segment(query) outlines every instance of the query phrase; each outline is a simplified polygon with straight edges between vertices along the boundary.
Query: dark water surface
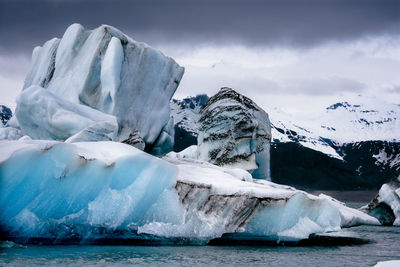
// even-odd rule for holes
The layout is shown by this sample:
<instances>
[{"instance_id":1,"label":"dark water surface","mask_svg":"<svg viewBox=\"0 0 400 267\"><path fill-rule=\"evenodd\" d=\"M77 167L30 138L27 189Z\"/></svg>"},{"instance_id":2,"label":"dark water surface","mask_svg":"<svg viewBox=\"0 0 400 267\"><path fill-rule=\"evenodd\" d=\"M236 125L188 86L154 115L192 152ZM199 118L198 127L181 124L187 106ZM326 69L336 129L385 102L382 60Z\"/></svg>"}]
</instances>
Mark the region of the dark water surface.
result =
<instances>
[{"instance_id":1,"label":"dark water surface","mask_svg":"<svg viewBox=\"0 0 400 267\"><path fill-rule=\"evenodd\" d=\"M360 226L343 230L346 232L351 232L361 238L369 239L375 242L363 245L322 247L286 247L282 246L274 247L259 247L239 246L235 247L225 246L220 247L208 246L96 246L90 245L50 246L28 245L22 248L20 247L0 248L0 266L58 266L62 265L75 266L111 266L134 265L165 265L202 266L207 265L212 266L253 265L276 266L373 266L379 261L400 260L400 227L368 226ZM360 203L348 203L354 207L361 206Z\"/></svg>"},{"instance_id":2,"label":"dark water surface","mask_svg":"<svg viewBox=\"0 0 400 267\"><path fill-rule=\"evenodd\" d=\"M344 190L340 191L336 190L305 190L309 193L316 195L318 195L322 193L326 195L328 195L340 201L348 203L350 202L353 203L357 203L366 204L372 200L378 193L378 190L361 190L363 191L355 190Z\"/></svg>"}]
</instances>

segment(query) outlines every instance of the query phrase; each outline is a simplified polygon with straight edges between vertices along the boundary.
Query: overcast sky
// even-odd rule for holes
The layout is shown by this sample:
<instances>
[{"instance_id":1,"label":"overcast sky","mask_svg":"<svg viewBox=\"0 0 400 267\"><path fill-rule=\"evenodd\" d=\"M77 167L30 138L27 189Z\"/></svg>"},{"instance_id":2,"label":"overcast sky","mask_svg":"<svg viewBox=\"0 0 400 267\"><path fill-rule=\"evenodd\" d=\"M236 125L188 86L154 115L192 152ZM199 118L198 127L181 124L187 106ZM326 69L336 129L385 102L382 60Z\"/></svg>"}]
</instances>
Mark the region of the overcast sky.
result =
<instances>
[{"instance_id":1,"label":"overcast sky","mask_svg":"<svg viewBox=\"0 0 400 267\"><path fill-rule=\"evenodd\" d=\"M229 86L250 97L266 109L277 106L290 110L298 110L331 103L350 94L357 94L373 96L400 104L400 1L380 0L275 0L271 1L251 0L138 0L134 1L64 0L0 0L0 104L15 105L14 100L20 89L29 66L31 50L52 37L61 37L68 25L77 22L89 30L103 24L109 24L118 28L136 40L145 42L161 50L187 69L175 96L179 98L204 92L210 94L216 93L221 86Z\"/></svg>"}]
</instances>

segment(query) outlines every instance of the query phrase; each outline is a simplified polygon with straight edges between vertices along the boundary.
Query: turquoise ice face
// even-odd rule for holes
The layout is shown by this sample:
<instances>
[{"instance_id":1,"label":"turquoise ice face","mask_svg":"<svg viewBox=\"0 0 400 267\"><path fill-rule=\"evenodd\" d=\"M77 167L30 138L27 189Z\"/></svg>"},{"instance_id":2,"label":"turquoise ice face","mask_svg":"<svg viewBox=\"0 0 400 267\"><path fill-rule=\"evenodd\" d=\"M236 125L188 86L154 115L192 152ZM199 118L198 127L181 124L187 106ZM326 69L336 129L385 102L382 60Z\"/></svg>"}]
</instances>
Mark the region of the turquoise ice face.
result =
<instances>
[{"instance_id":1,"label":"turquoise ice face","mask_svg":"<svg viewBox=\"0 0 400 267\"><path fill-rule=\"evenodd\" d=\"M105 160L87 157L82 151L82 147L85 143L73 144L59 143L48 143L47 146L27 146L16 152L5 162L0 165L0 220L5 228L25 236L35 236L48 235L61 224L68 226L98 226L112 229L125 228L129 225L139 226L156 217L148 212L163 203L156 203L164 198L164 191L173 190L176 182L176 167L129 146L112 142L117 149L121 146L128 147L131 152L120 157L110 157ZM96 146L103 146L99 143L92 143ZM172 216L173 222L177 219ZM157 219L163 220L159 215Z\"/></svg>"}]
</instances>

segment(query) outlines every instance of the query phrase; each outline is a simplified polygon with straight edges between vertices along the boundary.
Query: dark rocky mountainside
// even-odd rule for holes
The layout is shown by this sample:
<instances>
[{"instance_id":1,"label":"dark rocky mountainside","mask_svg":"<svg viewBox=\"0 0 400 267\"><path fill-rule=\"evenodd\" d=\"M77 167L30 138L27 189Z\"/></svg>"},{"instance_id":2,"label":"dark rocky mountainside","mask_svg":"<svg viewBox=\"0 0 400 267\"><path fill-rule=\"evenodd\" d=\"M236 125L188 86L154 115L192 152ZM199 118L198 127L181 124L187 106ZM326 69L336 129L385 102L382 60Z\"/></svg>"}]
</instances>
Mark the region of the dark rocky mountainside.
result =
<instances>
[{"instance_id":1,"label":"dark rocky mountainside","mask_svg":"<svg viewBox=\"0 0 400 267\"><path fill-rule=\"evenodd\" d=\"M272 181L297 187L302 189L317 190L378 190L382 184L400 175L400 142L396 140L369 140L353 142L339 142L334 139L313 135L312 131L290 121L284 116L279 116L279 120L270 113L272 132L271 157L271 173ZM189 146L197 144L197 140L199 112L208 98L205 94L194 97L189 97L182 100L172 100L171 107L175 122L175 144L174 151L180 151ZM367 114L370 122L381 113L377 110L363 108L359 105L351 105L346 102L333 104L327 108L327 112L339 112L335 120L346 115ZM391 128L385 129L385 123L392 126L395 121L396 111L385 111L386 116L381 124L377 118L375 125L369 124L370 129L365 127L364 131L374 133L378 131L388 133ZM320 128L328 132L336 132L338 127L331 127L323 122L315 122L320 124ZM351 122L356 125L366 124L359 119Z\"/></svg>"},{"instance_id":2,"label":"dark rocky mountainside","mask_svg":"<svg viewBox=\"0 0 400 267\"><path fill-rule=\"evenodd\" d=\"M11 109L3 105L0 105L0 119L3 125L5 125L12 116L12 112Z\"/></svg>"},{"instance_id":3,"label":"dark rocky mountainside","mask_svg":"<svg viewBox=\"0 0 400 267\"><path fill-rule=\"evenodd\" d=\"M298 143L292 142L273 142L271 146L271 175L274 182L291 185L303 189L347 190L366 190L379 189L382 184L399 175L400 171L400 161L396 163L392 161L384 162L377 159L377 155L383 151L387 151L387 155L400 155L400 143L383 141L365 141L363 142L351 143L338 146L337 149L343 156L343 160L335 158L321 152L305 147Z\"/></svg>"}]
</instances>

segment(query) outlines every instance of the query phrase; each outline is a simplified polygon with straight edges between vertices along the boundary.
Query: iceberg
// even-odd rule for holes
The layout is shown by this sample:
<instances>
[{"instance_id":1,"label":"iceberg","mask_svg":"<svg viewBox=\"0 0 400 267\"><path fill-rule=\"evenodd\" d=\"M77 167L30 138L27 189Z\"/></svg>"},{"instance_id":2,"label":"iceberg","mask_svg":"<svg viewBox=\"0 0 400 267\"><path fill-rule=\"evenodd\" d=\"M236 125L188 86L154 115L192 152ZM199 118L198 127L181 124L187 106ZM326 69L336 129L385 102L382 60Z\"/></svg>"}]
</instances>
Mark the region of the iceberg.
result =
<instances>
[{"instance_id":1,"label":"iceberg","mask_svg":"<svg viewBox=\"0 0 400 267\"><path fill-rule=\"evenodd\" d=\"M383 225L395 225L400 226L400 176L396 177L389 182L382 185L377 196L367 205L360 209L372 216L376 217Z\"/></svg>"},{"instance_id":2,"label":"iceberg","mask_svg":"<svg viewBox=\"0 0 400 267\"><path fill-rule=\"evenodd\" d=\"M101 112L87 106L70 102L57 96L50 91L38 86L31 86L23 91L17 98L16 116L23 132L28 134L32 139L57 140L68 140L69 142L84 141L88 141L115 140L118 130L118 125L115 117Z\"/></svg>"},{"instance_id":3,"label":"iceberg","mask_svg":"<svg viewBox=\"0 0 400 267\"><path fill-rule=\"evenodd\" d=\"M205 243L226 233L243 233L260 235L278 240L298 240L306 238L313 233L320 233L360 224L379 224L378 220L360 211L352 209L326 196L314 196L287 186L279 185L265 180L253 179L246 170L219 167L203 161L180 157L175 153L168 154L160 159L126 144L108 141L67 143L55 141L33 140L0 141L0 227L3 235L10 240L28 242L33 239L50 240L55 243L73 239L78 242L89 242L109 238L148 238L174 239Z\"/></svg>"},{"instance_id":4,"label":"iceberg","mask_svg":"<svg viewBox=\"0 0 400 267\"><path fill-rule=\"evenodd\" d=\"M198 158L220 166L227 166L238 167L250 171L254 178L271 180L270 169L270 158L271 128L268 114L254 103L251 99L239 94L230 88L224 87L217 94L210 98L200 112L198 142Z\"/></svg>"},{"instance_id":5,"label":"iceberg","mask_svg":"<svg viewBox=\"0 0 400 267\"><path fill-rule=\"evenodd\" d=\"M129 139L131 134L138 133L150 152L153 146L159 154L162 149L171 147L171 137L173 133L170 129L170 110L169 103L183 76L184 68L180 66L172 59L143 43L135 41L121 32L117 29L107 25L103 25L91 31L86 31L80 24L72 24L66 31L61 39L55 38L47 42L41 47L36 47L32 54L32 63L24 84L24 91L34 85L42 87L59 97L75 104L83 104L100 111L116 117L119 125L117 140L122 141ZM161 144L162 139L167 144Z\"/></svg>"}]
</instances>

